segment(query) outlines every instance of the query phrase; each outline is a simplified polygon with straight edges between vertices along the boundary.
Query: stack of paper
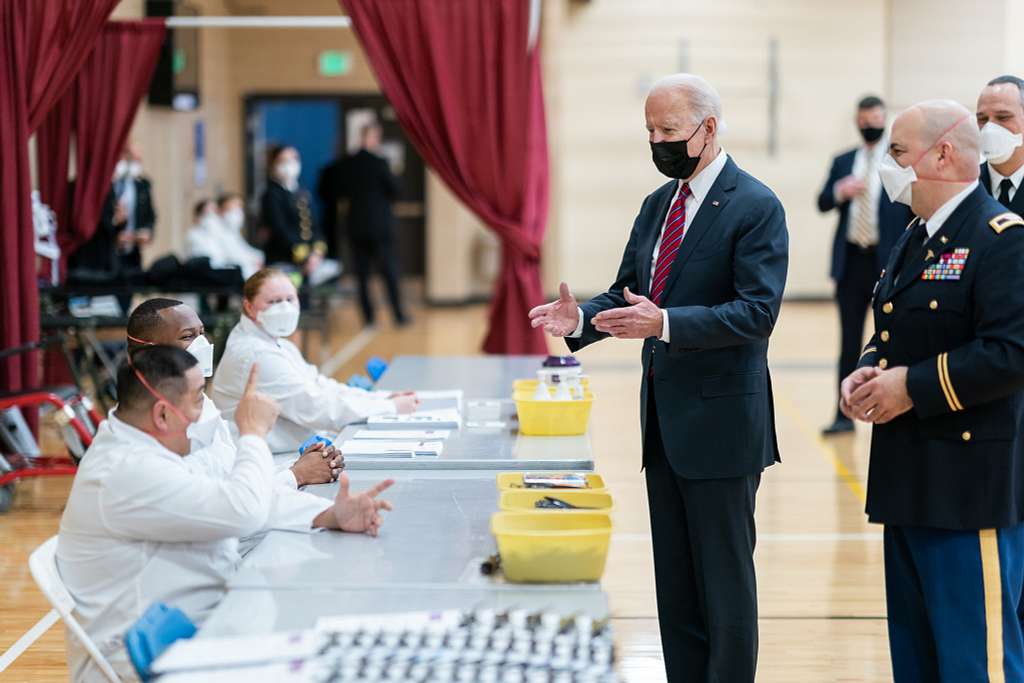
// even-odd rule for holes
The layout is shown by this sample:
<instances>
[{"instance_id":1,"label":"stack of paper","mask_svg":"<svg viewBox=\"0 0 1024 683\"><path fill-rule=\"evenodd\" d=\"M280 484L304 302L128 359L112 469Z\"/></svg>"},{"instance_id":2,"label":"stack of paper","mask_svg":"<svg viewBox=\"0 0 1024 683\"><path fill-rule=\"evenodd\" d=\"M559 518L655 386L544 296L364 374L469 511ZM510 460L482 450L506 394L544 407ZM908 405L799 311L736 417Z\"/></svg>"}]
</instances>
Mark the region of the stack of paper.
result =
<instances>
[{"instance_id":1,"label":"stack of paper","mask_svg":"<svg viewBox=\"0 0 1024 683\"><path fill-rule=\"evenodd\" d=\"M375 430L414 429L459 429L461 424L461 417L459 411L452 409L431 411L420 411L412 414L400 415L383 415L370 417L367 421L367 428Z\"/></svg>"},{"instance_id":2,"label":"stack of paper","mask_svg":"<svg viewBox=\"0 0 1024 683\"><path fill-rule=\"evenodd\" d=\"M381 430L361 429L351 438L359 440L380 440L403 441L442 441L447 439L450 435L450 430L415 430L411 429L407 430L398 429L392 430L379 429Z\"/></svg>"},{"instance_id":3,"label":"stack of paper","mask_svg":"<svg viewBox=\"0 0 1024 683\"><path fill-rule=\"evenodd\" d=\"M443 450L443 441L404 441L361 439L344 441L339 448L345 457L359 456L372 457L396 457L400 458L425 457L435 457L440 456Z\"/></svg>"},{"instance_id":4,"label":"stack of paper","mask_svg":"<svg viewBox=\"0 0 1024 683\"><path fill-rule=\"evenodd\" d=\"M176 641L152 664L153 671L159 673L223 667L237 667L307 659L315 655L329 639L321 632L311 631L283 632L260 635L212 638L185 639Z\"/></svg>"}]
</instances>

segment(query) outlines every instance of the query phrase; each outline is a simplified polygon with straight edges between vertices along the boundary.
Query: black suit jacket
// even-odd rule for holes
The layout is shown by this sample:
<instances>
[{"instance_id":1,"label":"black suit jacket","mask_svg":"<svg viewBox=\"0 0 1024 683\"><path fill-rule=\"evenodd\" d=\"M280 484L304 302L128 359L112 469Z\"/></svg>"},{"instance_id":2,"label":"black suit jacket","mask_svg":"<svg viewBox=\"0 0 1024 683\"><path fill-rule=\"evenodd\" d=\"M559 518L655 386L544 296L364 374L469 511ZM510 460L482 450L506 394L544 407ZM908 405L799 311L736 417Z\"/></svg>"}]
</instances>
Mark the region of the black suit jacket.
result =
<instances>
[{"instance_id":1,"label":"black suit jacket","mask_svg":"<svg viewBox=\"0 0 1024 683\"><path fill-rule=\"evenodd\" d=\"M844 277L847 250L850 243L847 239L851 201L839 203L835 201L834 189L836 182L852 173L856 154L858 147L836 156L833 160L828 178L818 197L818 208L822 213L838 208L839 218L833 244L830 277L837 282ZM903 204L891 202L883 189L880 193L878 205L877 222L879 233L879 242L876 253L877 267L880 271L885 266L892 248L913 216L910 208Z\"/></svg>"},{"instance_id":2,"label":"black suit jacket","mask_svg":"<svg viewBox=\"0 0 1024 683\"><path fill-rule=\"evenodd\" d=\"M723 478L756 474L779 459L770 375L767 364L768 341L779 313L788 267L788 237L783 207L771 190L742 170L729 158L688 228L669 275L661 304L669 312L670 344L651 337L644 341L642 360L641 425L646 433L647 392L653 390L665 452L675 473L688 478ZM602 310L625 306L623 288L645 295L649 293L652 254L678 183L672 180L645 198L629 237L616 280L608 291L581 305L585 321L581 338L565 340L573 351L607 337L592 326L592 317Z\"/></svg>"},{"instance_id":3,"label":"black suit jacket","mask_svg":"<svg viewBox=\"0 0 1024 683\"><path fill-rule=\"evenodd\" d=\"M119 272L123 266L141 267L141 258L137 248L119 258L116 242L117 235L126 228L127 223L115 223L114 218L118 197L113 184L102 207L99 221L95 232L91 238L72 253L69 258L69 267L113 274ZM133 180L136 192L135 211L135 229L154 231L156 218L150 181L143 176Z\"/></svg>"},{"instance_id":4,"label":"black suit jacket","mask_svg":"<svg viewBox=\"0 0 1024 683\"><path fill-rule=\"evenodd\" d=\"M897 245L876 290L873 311L876 332L863 353L859 366L908 367L907 388L915 408L886 424L873 426L866 509L872 522L966 530L1009 527L1024 520L1024 436L1022 392L1024 388L1024 222L978 187L963 201L926 245L927 251L894 280L913 231L908 229ZM959 279L954 279L956 263L944 266L943 277L935 277L928 267L948 260L963 261Z\"/></svg>"},{"instance_id":5,"label":"black suit jacket","mask_svg":"<svg viewBox=\"0 0 1024 683\"><path fill-rule=\"evenodd\" d=\"M998 200L997 195L992 195L991 176L989 166L987 162L981 164L979 182L986 192ZM1019 187L1012 199L1008 210L1016 213L1019 215L1024 215L1024 194Z\"/></svg>"},{"instance_id":6,"label":"black suit jacket","mask_svg":"<svg viewBox=\"0 0 1024 683\"><path fill-rule=\"evenodd\" d=\"M337 178L338 186L336 190L338 198L349 198L350 205L347 223L349 238L356 243L385 243L391 241L393 219L392 204L398 197L399 185L386 160L364 149L344 160Z\"/></svg>"},{"instance_id":7,"label":"black suit jacket","mask_svg":"<svg viewBox=\"0 0 1024 683\"><path fill-rule=\"evenodd\" d=\"M275 181L269 181L261 201L261 224L268 230L269 236L264 247L266 263L289 263L300 265L304 263L312 251L326 253L326 244L312 214L309 195L300 188L294 193Z\"/></svg>"}]
</instances>

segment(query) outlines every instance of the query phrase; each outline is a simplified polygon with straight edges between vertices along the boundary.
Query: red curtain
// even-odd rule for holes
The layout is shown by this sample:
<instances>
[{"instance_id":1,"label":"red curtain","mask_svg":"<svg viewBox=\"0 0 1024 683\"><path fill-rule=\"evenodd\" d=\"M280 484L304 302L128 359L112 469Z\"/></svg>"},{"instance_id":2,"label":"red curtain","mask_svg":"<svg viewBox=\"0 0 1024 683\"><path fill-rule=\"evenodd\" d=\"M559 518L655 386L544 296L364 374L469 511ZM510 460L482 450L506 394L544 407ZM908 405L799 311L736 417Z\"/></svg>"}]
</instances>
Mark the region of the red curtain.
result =
<instances>
[{"instance_id":1,"label":"red curtain","mask_svg":"<svg viewBox=\"0 0 1024 683\"><path fill-rule=\"evenodd\" d=\"M162 18L128 22L108 22L103 28L96 46L77 75L73 85L50 111L37 135L37 154L42 200L57 213L59 241L63 260L94 234L103 203L110 189L113 169L122 151L140 103L147 90L157 63L166 30ZM71 197L67 171L72 135L75 141L76 179Z\"/></svg>"},{"instance_id":2,"label":"red curtain","mask_svg":"<svg viewBox=\"0 0 1024 683\"><path fill-rule=\"evenodd\" d=\"M540 249L547 217L549 188L546 130L539 49L527 49L531 4L526 0L452 0L429 2L418 0L342 0L380 85L405 131L423 158L451 189L502 241L502 266L490 312L490 325L483 349L491 353L547 353L543 331L529 327L528 310L544 300L540 278Z\"/></svg>"},{"instance_id":3,"label":"red curtain","mask_svg":"<svg viewBox=\"0 0 1024 683\"><path fill-rule=\"evenodd\" d=\"M0 149L5 150L0 156L0 271L0 348L17 346L39 338L39 310L36 280L30 193L31 185L28 152L28 136L39 125L51 106L61 97L91 49L98 33L118 0L4 0L0 5ZM0 390L16 390L37 385L38 367L35 353L0 360Z\"/></svg>"}]
</instances>

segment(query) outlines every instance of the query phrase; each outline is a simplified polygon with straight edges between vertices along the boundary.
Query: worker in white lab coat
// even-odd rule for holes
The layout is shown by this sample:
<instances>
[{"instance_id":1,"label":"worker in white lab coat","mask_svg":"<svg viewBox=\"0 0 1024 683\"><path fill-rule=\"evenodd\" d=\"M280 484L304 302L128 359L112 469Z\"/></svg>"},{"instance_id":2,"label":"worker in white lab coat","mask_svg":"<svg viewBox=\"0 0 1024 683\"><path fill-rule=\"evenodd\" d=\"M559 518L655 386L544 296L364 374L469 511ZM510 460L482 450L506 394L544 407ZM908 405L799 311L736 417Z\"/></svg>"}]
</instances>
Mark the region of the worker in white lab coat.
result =
<instances>
[{"instance_id":1,"label":"worker in white lab coat","mask_svg":"<svg viewBox=\"0 0 1024 683\"><path fill-rule=\"evenodd\" d=\"M258 370L254 369L235 414L240 437L235 459L226 477L213 476L190 457L191 441L204 404L203 376L194 356L174 346L155 346L136 350L118 373L119 407L111 411L79 465L60 526L56 561L60 575L76 604L76 617L123 680L136 680L123 645L124 632L156 601L181 609L199 625L224 595L226 583L239 564L238 538L264 529L272 513L274 484L272 458L264 439L279 412L274 401L256 390ZM322 499L305 522L294 525L293 530L335 529L376 535L389 504L375 497L394 482L384 481L363 494L350 495L347 475L342 474L335 502ZM67 637L69 668L73 682L102 681L103 676L77 641Z\"/></svg>"},{"instance_id":2,"label":"worker in white lab coat","mask_svg":"<svg viewBox=\"0 0 1024 683\"><path fill-rule=\"evenodd\" d=\"M239 267L244 278L248 278L263 267L265 258L263 252L249 244L243 235L245 217L241 196L230 194L221 196L216 202L209 199L199 200L193 210L193 225L188 232L187 239L190 258L205 257L209 259L211 267L220 268Z\"/></svg>"},{"instance_id":3,"label":"worker in white lab coat","mask_svg":"<svg viewBox=\"0 0 1024 683\"><path fill-rule=\"evenodd\" d=\"M213 376L213 346L206 337L203 323L196 312L189 306L180 301L167 298L152 298L141 303L131 312L127 327L127 337L129 352L143 346L163 344L177 346L192 353L197 359L205 377ZM232 466L235 436L230 429L234 426L223 418L213 401L204 396L203 413L194 430L195 434L192 444L194 459L211 462L222 473ZM294 461L278 459L280 466L276 475L278 482L293 489L310 484L328 483L336 480L343 467L343 457L333 448L318 442L306 450L303 455Z\"/></svg>"},{"instance_id":4,"label":"worker in white lab coat","mask_svg":"<svg viewBox=\"0 0 1024 683\"><path fill-rule=\"evenodd\" d=\"M296 331L300 311L297 291L291 280L279 270L266 268L245 282L242 317L230 334L224 352L214 376L212 398L227 419L231 418L241 394L250 367L258 361L261 368L259 389L277 400L282 414L267 440L273 452L289 451L303 442L311 432L326 431L332 436L343 427L376 415L407 414L415 411L419 401L412 392L391 393L370 391L347 386L321 374L317 368L305 361L297 347L286 338Z\"/></svg>"}]
</instances>

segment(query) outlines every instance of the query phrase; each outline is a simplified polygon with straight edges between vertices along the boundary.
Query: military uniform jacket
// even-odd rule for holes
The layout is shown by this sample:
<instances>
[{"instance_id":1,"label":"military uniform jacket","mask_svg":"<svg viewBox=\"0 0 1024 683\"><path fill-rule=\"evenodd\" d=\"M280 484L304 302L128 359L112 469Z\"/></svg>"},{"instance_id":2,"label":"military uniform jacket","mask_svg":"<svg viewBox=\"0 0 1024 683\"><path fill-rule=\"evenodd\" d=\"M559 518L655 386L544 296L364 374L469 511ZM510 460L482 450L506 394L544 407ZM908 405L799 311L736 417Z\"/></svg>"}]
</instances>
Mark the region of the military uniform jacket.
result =
<instances>
[{"instance_id":1,"label":"military uniform jacket","mask_svg":"<svg viewBox=\"0 0 1024 683\"><path fill-rule=\"evenodd\" d=\"M872 306L876 330L860 360L859 366L908 367L907 388L915 407L888 423L874 426L868 479L867 512L873 523L965 530L1008 527L1024 521L1024 435L1022 431L1024 365L1024 220L1007 210L979 186L966 197L924 247L921 258L907 264L903 273L896 277L919 219L915 219L898 241L876 287Z\"/></svg>"}]
</instances>

